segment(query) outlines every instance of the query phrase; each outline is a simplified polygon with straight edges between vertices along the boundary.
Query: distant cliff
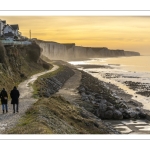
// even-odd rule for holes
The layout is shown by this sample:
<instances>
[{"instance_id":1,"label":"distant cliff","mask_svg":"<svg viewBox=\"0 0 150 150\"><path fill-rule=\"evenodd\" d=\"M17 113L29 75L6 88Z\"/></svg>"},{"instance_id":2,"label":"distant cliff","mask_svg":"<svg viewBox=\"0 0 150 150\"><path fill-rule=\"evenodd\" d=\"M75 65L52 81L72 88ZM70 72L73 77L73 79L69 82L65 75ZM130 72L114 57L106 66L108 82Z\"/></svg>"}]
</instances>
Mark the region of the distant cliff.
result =
<instances>
[{"instance_id":1,"label":"distant cliff","mask_svg":"<svg viewBox=\"0 0 150 150\"><path fill-rule=\"evenodd\" d=\"M109 50L108 48L104 47L87 47L77 46L73 43L59 43L55 42L47 41L36 40L36 43L41 47L42 51L42 55L47 57L52 60L73 60L86 59L90 58L105 57L112 57L129 56L139 56L140 54L141 53L135 52L133 52L121 50Z\"/></svg>"},{"instance_id":2,"label":"distant cliff","mask_svg":"<svg viewBox=\"0 0 150 150\"><path fill-rule=\"evenodd\" d=\"M127 56L140 56L140 53L136 52L128 51L124 51L126 57Z\"/></svg>"}]
</instances>

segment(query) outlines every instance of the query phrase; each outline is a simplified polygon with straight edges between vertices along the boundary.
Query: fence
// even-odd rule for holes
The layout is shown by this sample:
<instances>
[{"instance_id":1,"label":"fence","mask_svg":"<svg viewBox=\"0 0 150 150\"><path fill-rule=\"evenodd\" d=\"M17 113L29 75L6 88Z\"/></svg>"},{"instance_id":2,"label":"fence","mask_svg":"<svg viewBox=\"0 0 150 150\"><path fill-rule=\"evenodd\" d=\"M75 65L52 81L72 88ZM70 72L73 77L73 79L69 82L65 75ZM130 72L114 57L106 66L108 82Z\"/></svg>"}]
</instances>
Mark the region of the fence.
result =
<instances>
[{"instance_id":1,"label":"fence","mask_svg":"<svg viewBox=\"0 0 150 150\"><path fill-rule=\"evenodd\" d=\"M29 41L18 41L4 40L0 40L0 42L4 45L29 45L33 43Z\"/></svg>"}]
</instances>

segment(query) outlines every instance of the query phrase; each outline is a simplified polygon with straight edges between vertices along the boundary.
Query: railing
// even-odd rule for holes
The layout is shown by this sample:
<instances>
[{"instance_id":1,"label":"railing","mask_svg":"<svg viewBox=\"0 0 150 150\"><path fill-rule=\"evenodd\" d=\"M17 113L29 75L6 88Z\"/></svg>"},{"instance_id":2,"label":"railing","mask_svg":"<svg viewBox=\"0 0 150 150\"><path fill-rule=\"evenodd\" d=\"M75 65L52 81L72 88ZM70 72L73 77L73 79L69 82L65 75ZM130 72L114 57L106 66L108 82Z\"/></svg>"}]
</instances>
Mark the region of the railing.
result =
<instances>
[{"instance_id":1,"label":"railing","mask_svg":"<svg viewBox=\"0 0 150 150\"><path fill-rule=\"evenodd\" d=\"M0 42L4 45L28 45L33 44L29 41L18 41L4 40L0 40Z\"/></svg>"}]
</instances>

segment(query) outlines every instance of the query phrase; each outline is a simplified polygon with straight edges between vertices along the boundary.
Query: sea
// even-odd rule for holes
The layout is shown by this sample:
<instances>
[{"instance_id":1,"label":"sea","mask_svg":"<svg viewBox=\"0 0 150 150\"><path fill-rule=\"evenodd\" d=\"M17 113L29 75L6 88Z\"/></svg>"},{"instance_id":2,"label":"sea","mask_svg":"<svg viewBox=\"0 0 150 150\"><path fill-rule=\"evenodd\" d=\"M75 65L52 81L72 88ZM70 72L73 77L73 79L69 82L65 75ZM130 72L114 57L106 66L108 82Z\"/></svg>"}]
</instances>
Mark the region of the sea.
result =
<instances>
[{"instance_id":1,"label":"sea","mask_svg":"<svg viewBox=\"0 0 150 150\"><path fill-rule=\"evenodd\" d=\"M88 73L102 81L111 83L117 86L123 90L128 94L132 95L132 99L133 99L143 104L143 109L145 109L150 110L150 56L129 56L131 57L126 57L96 58L92 58L87 60L81 61L70 61L69 63L77 66L78 68L79 69L84 71ZM93 67L89 68L91 67L85 68L79 66L82 65L93 65ZM100 67L98 67L94 68L95 65L100 65Z\"/></svg>"}]
</instances>

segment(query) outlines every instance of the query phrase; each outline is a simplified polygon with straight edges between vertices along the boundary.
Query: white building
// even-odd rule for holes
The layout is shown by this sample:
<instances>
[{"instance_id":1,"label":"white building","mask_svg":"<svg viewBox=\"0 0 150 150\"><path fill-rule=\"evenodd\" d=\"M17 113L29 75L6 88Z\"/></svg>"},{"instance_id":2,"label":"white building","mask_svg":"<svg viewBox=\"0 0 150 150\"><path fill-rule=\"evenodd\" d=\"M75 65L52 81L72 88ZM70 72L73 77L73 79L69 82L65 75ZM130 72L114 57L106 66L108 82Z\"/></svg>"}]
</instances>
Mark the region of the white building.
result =
<instances>
[{"instance_id":1,"label":"white building","mask_svg":"<svg viewBox=\"0 0 150 150\"><path fill-rule=\"evenodd\" d=\"M8 25L8 24L4 26L2 32L2 34L5 39L10 39L8 40L12 39L10 40L16 39L20 39L20 34L22 33L18 31L19 29L19 28L18 24L12 25Z\"/></svg>"},{"instance_id":2,"label":"white building","mask_svg":"<svg viewBox=\"0 0 150 150\"><path fill-rule=\"evenodd\" d=\"M14 39L15 33L15 32L11 26L7 24L8 25L5 25L2 31L3 31L3 37L6 39Z\"/></svg>"},{"instance_id":3,"label":"white building","mask_svg":"<svg viewBox=\"0 0 150 150\"><path fill-rule=\"evenodd\" d=\"M23 37L21 32L19 32L19 25L17 24L10 24L12 25L6 24L6 21L5 20L1 20L0 18L0 37L3 39L9 40L7 39L11 40L15 40L13 39L18 40L22 40L26 39Z\"/></svg>"},{"instance_id":4,"label":"white building","mask_svg":"<svg viewBox=\"0 0 150 150\"><path fill-rule=\"evenodd\" d=\"M18 32L19 28L18 24L13 24L15 25L10 25L11 27L14 31L14 36L18 37L19 35L19 30Z\"/></svg>"}]
</instances>

